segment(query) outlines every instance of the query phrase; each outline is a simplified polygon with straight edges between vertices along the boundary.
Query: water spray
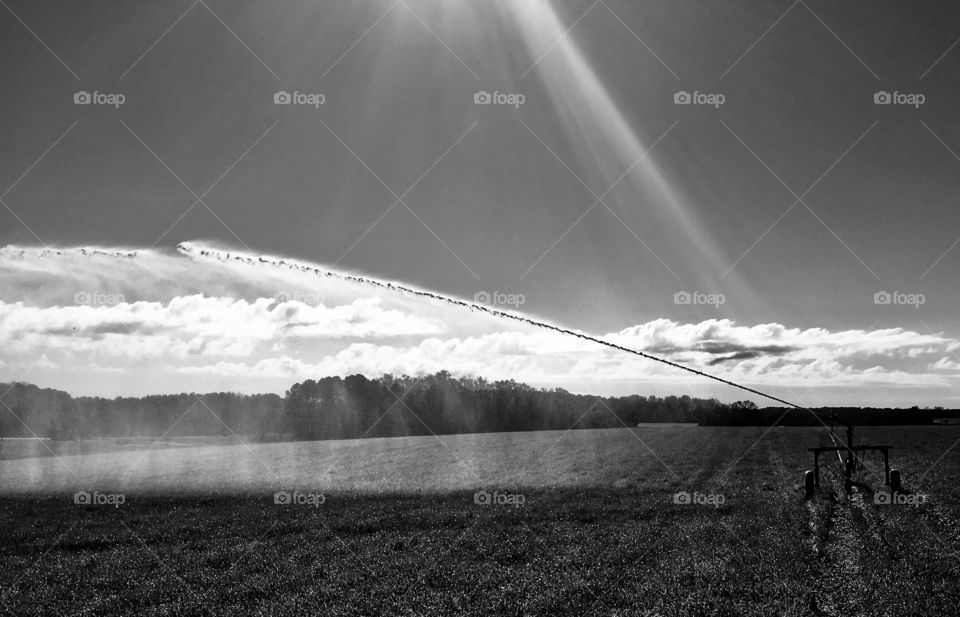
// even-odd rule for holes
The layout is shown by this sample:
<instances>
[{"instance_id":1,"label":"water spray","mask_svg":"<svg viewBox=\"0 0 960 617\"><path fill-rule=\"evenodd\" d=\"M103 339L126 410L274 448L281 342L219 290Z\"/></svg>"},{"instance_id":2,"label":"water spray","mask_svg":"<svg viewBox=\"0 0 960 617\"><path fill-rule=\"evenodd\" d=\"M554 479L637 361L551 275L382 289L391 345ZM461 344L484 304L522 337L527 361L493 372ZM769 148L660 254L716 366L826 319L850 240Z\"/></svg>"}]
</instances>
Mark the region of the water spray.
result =
<instances>
[{"instance_id":1,"label":"water spray","mask_svg":"<svg viewBox=\"0 0 960 617\"><path fill-rule=\"evenodd\" d=\"M358 275L328 270L293 260L281 258L262 256L253 257L237 252L198 247L190 243L180 243L177 248L182 253L192 258L202 257L228 263L260 264L286 268L295 271L310 273L327 278L374 287L402 294L406 294L442 302L470 310L483 312L495 317L504 318L575 337L676 368L750 393L796 409L807 409L807 408L755 389L709 373L641 351L622 346L578 331L565 328L518 313L500 310L449 296L414 288L403 284L382 281Z\"/></svg>"}]
</instances>

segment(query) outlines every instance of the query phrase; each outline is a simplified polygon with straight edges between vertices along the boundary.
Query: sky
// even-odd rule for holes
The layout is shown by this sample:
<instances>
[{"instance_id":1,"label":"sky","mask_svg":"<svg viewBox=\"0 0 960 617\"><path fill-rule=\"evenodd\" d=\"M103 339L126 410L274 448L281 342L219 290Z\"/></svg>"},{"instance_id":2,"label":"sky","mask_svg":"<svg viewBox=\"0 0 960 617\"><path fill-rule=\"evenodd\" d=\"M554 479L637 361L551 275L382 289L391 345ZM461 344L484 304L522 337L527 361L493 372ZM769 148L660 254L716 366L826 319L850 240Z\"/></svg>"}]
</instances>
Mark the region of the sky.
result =
<instances>
[{"instance_id":1,"label":"sky","mask_svg":"<svg viewBox=\"0 0 960 617\"><path fill-rule=\"evenodd\" d=\"M957 267L960 262L960 126L957 122L960 8L947 2L635 2L612 0L233 2L4 2L0 10L0 248L0 381L23 380L87 395L228 389L281 392L295 380L331 374L452 370L592 392L710 395L730 401L743 395L642 361L448 307L298 272L279 275L258 256L276 256L517 310L764 388L804 404L956 405L960 366ZM200 254L200 246L245 255L257 263L232 263Z\"/></svg>"}]
</instances>

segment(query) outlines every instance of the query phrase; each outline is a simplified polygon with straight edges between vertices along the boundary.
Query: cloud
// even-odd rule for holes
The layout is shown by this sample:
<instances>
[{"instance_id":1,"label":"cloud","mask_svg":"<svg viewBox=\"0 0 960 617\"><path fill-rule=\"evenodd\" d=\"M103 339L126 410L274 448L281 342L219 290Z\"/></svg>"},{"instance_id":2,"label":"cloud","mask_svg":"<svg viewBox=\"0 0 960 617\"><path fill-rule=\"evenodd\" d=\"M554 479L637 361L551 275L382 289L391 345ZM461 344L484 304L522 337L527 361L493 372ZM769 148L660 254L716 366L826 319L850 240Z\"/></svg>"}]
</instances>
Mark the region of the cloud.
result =
<instances>
[{"instance_id":1,"label":"cloud","mask_svg":"<svg viewBox=\"0 0 960 617\"><path fill-rule=\"evenodd\" d=\"M500 318L462 301L391 282L376 281L354 273L332 271L312 264L185 245L179 253L97 249L0 249L0 369L11 372L33 368L61 387L102 383L123 389L122 375L143 374L136 387L151 388L172 378L240 378L250 390L277 388L277 383L327 375L402 373L414 375L446 370L455 374L561 385L578 382L598 391L613 383L703 385L705 380L669 366L526 323ZM923 334L903 328L833 331L822 328L799 329L776 323L744 325L723 318L685 324L667 319L656 319L598 336L604 341L663 357L743 383L770 386L819 386L948 387L954 384L960 365L946 356L960 348L960 341L940 334Z\"/></svg>"},{"instance_id":2,"label":"cloud","mask_svg":"<svg viewBox=\"0 0 960 617\"><path fill-rule=\"evenodd\" d=\"M943 357L928 366L930 370L956 372L960 372L960 360L953 358Z\"/></svg>"},{"instance_id":3,"label":"cloud","mask_svg":"<svg viewBox=\"0 0 960 617\"><path fill-rule=\"evenodd\" d=\"M299 301L279 302L269 297L251 301L193 295L173 297L168 303L152 302L121 303L110 306L67 306L37 307L0 302L0 344L13 352L27 354L46 349L55 349L112 356L123 355L157 357L168 355L181 359L191 356L251 356L260 344L294 338L311 339L389 338L432 335L442 331L444 327L421 316L383 308L379 298L359 298L349 304L333 307L307 305Z\"/></svg>"}]
</instances>

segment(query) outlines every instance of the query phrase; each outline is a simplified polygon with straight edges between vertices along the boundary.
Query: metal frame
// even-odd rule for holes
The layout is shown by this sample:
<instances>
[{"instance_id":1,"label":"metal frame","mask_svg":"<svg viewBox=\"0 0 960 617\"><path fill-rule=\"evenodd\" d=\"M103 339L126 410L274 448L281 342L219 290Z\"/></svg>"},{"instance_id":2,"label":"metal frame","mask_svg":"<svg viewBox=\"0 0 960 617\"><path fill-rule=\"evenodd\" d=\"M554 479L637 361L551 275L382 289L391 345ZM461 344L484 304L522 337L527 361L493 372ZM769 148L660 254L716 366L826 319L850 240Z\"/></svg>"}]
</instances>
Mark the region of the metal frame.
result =
<instances>
[{"instance_id":1,"label":"metal frame","mask_svg":"<svg viewBox=\"0 0 960 617\"><path fill-rule=\"evenodd\" d=\"M891 471L889 463L889 445L865 445L857 446L853 445L853 437L854 425L846 424L847 446L840 446L808 448L814 455L814 484L817 489L820 485L819 462L820 453L829 452L846 452L845 471L845 491L850 494L854 485L862 486L852 481L855 466L856 452L871 451L879 451L883 453L884 459L885 483L888 487L891 483Z\"/></svg>"},{"instance_id":2,"label":"metal frame","mask_svg":"<svg viewBox=\"0 0 960 617\"><path fill-rule=\"evenodd\" d=\"M892 446L884 445L865 445L867 446L837 447L825 447L807 448L814 453L814 463L815 485L818 489L820 485L819 474L819 455L825 452L834 451L840 452L843 451L848 452L848 459L850 458L851 452L874 451L879 451L883 453L884 459L885 484L889 486L891 482L890 479L889 450ZM849 459L845 466L845 478L848 484L852 484L852 466Z\"/></svg>"}]
</instances>

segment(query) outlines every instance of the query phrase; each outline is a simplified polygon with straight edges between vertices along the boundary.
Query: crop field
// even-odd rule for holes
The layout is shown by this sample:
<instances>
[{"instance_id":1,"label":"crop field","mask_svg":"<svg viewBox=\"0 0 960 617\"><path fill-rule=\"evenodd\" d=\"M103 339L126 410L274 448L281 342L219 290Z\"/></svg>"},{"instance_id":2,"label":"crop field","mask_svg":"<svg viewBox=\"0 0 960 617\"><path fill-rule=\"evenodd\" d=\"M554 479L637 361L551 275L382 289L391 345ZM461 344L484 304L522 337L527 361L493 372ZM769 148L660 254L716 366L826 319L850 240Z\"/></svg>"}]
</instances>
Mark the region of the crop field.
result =
<instances>
[{"instance_id":1,"label":"crop field","mask_svg":"<svg viewBox=\"0 0 960 617\"><path fill-rule=\"evenodd\" d=\"M839 461L826 459L820 495L805 501L801 473L813 465L808 447L830 444L825 429L672 426L627 429L378 439L352 441L171 447L1 461L0 612L16 615L816 615L947 615L960 605L960 452L960 426L858 428L857 443L890 444L892 465L903 472L903 503L880 504L868 490L844 496ZM883 490L882 468L869 458L860 472L862 482Z\"/></svg>"}]
</instances>

